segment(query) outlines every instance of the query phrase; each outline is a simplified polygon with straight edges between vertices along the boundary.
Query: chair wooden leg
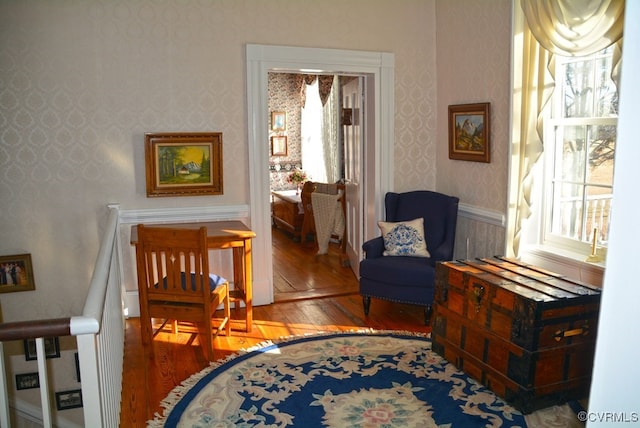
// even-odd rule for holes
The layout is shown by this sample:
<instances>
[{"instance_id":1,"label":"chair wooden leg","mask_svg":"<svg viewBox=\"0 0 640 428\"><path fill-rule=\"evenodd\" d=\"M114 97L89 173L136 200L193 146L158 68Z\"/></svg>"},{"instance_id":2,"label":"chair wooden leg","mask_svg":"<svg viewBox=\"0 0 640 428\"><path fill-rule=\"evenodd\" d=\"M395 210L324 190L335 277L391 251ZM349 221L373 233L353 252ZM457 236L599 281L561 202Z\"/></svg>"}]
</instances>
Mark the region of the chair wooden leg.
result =
<instances>
[{"instance_id":1,"label":"chair wooden leg","mask_svg":"<svg viewBox=\"0 0 640 428\"><path fill-rule=\"evenodd\" d=\"M370 308L371 298L370 296L363 296L363 300L364 314L366 316L368 316Z\"/></svg>"},{"instance_id":2,"label":"chair wooden leg","mask_svg":"<svg viewBox=\"0 0 640 428\"><path fill-rule=\"evenodd\" d=\"M433 311L433 308L431 304L430 304L425 307L425 325L428 326L430 325L430 322Z\"/></svg>"},{"instance_id":3,"label":"chair wooden leg","mask_svg":"<svg viewBox=\"0 0 640 428\"><path fill-rule=\"evenodd\" d=\"M154 359L153 333L152 318L148 315L148 311L145 308L141 310L140 320L141 332L141 336L143 347L145 353L150 359Z\"/></svg>"},{"instance_id":4,"label":"chair wooden leg","mask_svg":"<svg viewBox=\"0 0 640 428\"><path fill-rule=\"evenodd\" d=\"M204 314L204 319L198 323L199 339L203 349L203 352L208 361L214 361L213 350L213 332L210 314Z\"/></svg>"}]
</instances>

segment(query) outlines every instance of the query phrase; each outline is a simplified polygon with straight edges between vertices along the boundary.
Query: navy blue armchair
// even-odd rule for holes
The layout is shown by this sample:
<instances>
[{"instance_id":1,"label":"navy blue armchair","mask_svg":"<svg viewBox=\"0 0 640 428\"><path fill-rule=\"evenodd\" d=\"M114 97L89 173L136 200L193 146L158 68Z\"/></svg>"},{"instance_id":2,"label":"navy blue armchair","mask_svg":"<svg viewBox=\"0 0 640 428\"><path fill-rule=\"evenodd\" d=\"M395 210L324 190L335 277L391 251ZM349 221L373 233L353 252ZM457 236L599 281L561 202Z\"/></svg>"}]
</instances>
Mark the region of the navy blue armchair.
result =
<instances>
[{"instance_id":1,"label":"navy blue armchair","mask_svg":"<svg viewBox=\"0 0 640 428\"><path fill-rule=\"evenodd\" d=\"M363 248L365 255L359 266L360 282L360 293L363 297L364 313L368 316L372 297L391 301L425 306L425 324L429 325L434 298L434 279L436 262L449 260L453 258L459 198L431 191L420 190L403 193L387 193L385 197L386 221L391 222L407 221L422 217L424 221L424 235L430 257L398 256L384 256L384 241L381 235L364 243Z\"/></svg>"}]
</instances>

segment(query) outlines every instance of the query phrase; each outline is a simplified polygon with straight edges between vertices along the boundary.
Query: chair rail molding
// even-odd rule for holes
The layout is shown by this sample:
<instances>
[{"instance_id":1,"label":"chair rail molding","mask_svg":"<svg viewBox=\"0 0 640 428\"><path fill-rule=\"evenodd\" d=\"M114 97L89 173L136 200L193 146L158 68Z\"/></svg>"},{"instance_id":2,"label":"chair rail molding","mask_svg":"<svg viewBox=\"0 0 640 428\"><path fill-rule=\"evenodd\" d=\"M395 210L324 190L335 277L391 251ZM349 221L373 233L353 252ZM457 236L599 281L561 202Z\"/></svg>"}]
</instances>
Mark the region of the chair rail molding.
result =
<instances>
[{"instance_id":1,"label":"chair rail molding","mask_svg":"<svg viewBox=\"0 0 640 428\"><path fill-rule=\"evenodd\" d=\"M220 206L190 207L144 209L120 210L120 224L154 223L171 222L218 221L236 219L247 219L249 216L249 209L248 205L224 205Z\"/></svg>"},{"instance_id":2,"label":"chair rail molding","mask_svg":"<svg viewBox=\"0 0 640 428\"><path fill-rule=\"evenodd\" d=\"M459 216L501 227L505 227L506 223L506 217L504 213L497 211L470 205L469 204L459 203Z\"/></svg>"}]
</instances>

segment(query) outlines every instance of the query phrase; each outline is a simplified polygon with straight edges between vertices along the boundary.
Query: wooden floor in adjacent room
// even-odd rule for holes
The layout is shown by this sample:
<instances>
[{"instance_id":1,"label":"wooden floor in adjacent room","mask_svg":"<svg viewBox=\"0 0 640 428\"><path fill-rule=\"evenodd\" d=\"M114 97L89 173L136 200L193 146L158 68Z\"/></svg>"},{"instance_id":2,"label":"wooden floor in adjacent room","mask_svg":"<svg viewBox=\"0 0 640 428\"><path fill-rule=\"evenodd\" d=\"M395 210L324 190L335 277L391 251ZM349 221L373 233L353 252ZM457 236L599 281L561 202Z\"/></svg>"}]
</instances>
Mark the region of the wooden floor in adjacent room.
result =
<instances>
[{"instance_id":1,"label":"wooden floor in adjacent room","mask_svg":"<svg viewBox=\"0 0 640 428\"><path fill-rule=\"evenodd\" d=\"M361 298L357 293L358 285L357 280L351 271L330 260L331 255L319 256L312 250L302 251L299 243L285 240L289 237L283 235L280 243L274 237L274 284L290 284L276 292L281 295L274 304L255 307L252 333L241 332L241 324L232 323L234 329L230 337L220 336L214 341L215 357L220 359L270 339L324 331L343 331L371 328L379 330L400 330L428 332L431 328L424 326L423 307L373 300L369 317L364 317ZM161 412L160 402L176 386L186 379L209 365L198 343L197 336L188 332L179 334L161 333L154 340L155 359L151 360L144 357L141 343L139 318L127 319L126 325L121 416L121 427L144 427L156 412ZM292 270L290 265L296 265L297 269Z\"/></svg>"}]
</instances>

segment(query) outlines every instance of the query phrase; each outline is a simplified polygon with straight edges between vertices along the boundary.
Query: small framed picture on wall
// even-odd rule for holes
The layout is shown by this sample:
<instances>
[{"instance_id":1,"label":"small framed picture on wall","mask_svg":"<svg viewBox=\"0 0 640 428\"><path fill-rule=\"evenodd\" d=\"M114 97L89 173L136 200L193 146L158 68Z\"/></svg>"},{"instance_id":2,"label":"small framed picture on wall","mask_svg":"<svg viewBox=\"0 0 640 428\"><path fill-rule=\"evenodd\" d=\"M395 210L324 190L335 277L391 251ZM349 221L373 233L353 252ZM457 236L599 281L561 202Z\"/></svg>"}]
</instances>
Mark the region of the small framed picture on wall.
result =
<instances>
[{"instance_id":1,"label":"small framed picture on wall","mask_svg":"<svg viewBox=\"0 0 640 428\"><path fill-rule=\"evenodd\" d=\"M272 156L287 156L287 136L271 136L271 142Z\"/></svg>"},{"instance_id":2,"label":"small framed picture on wall","mask_svg":"<svg viewBox=\"0 0 640 428\"><path fill-rule=\"evenodd\" d=\"M273 111L271 114L271 127L272 131L286 131L286 112L280 111Z\"/></svg>"}]
</instances>

